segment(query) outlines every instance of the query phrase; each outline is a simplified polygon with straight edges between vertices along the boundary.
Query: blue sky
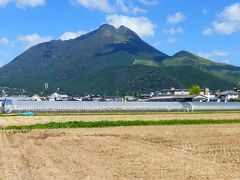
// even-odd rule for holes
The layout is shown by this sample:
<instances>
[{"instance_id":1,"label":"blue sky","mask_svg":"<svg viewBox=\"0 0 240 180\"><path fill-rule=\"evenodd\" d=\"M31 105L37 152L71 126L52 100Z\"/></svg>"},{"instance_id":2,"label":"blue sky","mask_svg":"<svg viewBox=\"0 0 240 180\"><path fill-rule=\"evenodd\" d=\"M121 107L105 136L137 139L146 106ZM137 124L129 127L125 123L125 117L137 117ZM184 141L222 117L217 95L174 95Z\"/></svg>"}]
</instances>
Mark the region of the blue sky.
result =
<instances>
[{"instance_id":1,"label":"blue sky","mask_svg":"<svg viewBox=\"0 0 240 180\"><path fill-rule=\"evenodd\" d=\"M121 25L125 25L136 32L147 42L158 49L170 55L171 55L183 49L219 62L224 62L240 66L240 2L235 0L193 0L101 0L0 0L0 66L9 62L33 45L54 39L60 39L65 40L70 39L91 31L95 29L104 23L108 23L117 27Z\"/></svg>"}]
</instances>

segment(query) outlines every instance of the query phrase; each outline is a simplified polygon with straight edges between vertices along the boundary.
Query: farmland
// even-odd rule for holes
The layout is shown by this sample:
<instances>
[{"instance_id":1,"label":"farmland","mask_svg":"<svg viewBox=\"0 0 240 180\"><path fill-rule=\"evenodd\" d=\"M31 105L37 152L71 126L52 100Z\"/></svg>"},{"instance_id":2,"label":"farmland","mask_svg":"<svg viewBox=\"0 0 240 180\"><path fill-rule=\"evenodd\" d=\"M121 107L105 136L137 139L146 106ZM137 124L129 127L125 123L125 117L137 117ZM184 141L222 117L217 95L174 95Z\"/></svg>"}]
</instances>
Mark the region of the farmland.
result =
<instances>
[{"instance_id":1,"label":"farmland","mask_svg":"<svg viewBox=\"0 0 240 180\"><path fill-rule=\"evenodd\" d=\"M129 113L97 114L53 115L23 116L9 115L0 117L0 125L2 128L12 126L21 126L22 130L10 129L0 131L0 179L238 179L240 176L240 141L238 137L240 136L240 112L211 112L205 113L201 113ZM62 126L71 124L86 125L85 128L79 128L37 129L31 130L25 126L39 124L44 128L46 123L55 122ZM109 125L120 123L129 122L133 123L141 121L144 122L150 121L156 124L159 122L167 126L152 125L144 126L120 126L112 127ZM199 122L199 125L185 125L183 123L193 121ZM200 124L205 121L212 123L223 122L223 124ZM172 125L168 122L178 122L182 122L178 125ZM104 123L97 125L103 121L107 121L110 123ZM93 122L96 126L91 126Z\"/></svg>"},{"instance_id":2,"label":"farmland","mask_svg":"<svg viewBox=\"0 0 240 180\"><path fill-rule=\"evenodd\" d=\"M24 125L43 124L51 122L58 122L81 121L132 121L141 120L145 121L152 120L150 121L165 120L194 120L199 119L197 120L211 119L215 120L222 119L240 119L240 112L236 111L237 112L216 112L182 113L163 113L145 112L147 113L142 112L138 113L139 112L127 113L116 113L84 114L42 114L35 116L22 116L12 115L0 116L0 127L13 126Z\"/></svg>"},{"instance_id":3,"label":"farmland","mask_svg":"<svg viewBox=\"0 0 240 180\"><path fill-rule=\"evenodd\" d=\"M208 178L215 179L232 179L240 177L239 169L240 149L240 142L239 138L240 132L240 124L231 125L214 125L170 126L126 127L105 128L91 129L69 129L47 130L38 130L27 132L2 132L0 138L0 179L47 179L51 178L66 179L135 179L139 178L146 179L204 179Z\"/></svg>"}]
</instances>

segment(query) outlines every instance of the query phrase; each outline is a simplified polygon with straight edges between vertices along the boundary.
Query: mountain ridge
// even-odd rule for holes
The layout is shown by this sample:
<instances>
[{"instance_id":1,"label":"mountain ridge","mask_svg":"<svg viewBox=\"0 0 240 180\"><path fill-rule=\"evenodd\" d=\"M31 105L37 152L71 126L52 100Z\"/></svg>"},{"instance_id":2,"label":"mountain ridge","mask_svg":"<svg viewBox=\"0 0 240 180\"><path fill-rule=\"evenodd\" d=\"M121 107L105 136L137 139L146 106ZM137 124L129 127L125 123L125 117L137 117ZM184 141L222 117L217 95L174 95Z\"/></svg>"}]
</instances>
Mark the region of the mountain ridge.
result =
<instances>
[{"instance_id":1,"label":"mountain ridge","mask_svg":"<svg viewBox=\"0 0 240 180\"><path fill-rule=\"evenodd\" d=\"M115 27L107 24L103 24L97 29L91 32L67 41L55 40L39 44L32 47L17 57L8 64L0 68L0 86L16 87L26 89L30 89L34 92L38 93L42 91L44 83L49 83L49 90L53 91L59 88L64 92L75 94L82 94L90 92L95 93L113 94L117 91L132 93L136 91L141 92L147 92L157 90L164 88L171 88L169 86L190 88L192 82L215 89L217 88L216 84L218 84L219 88L224 89L240 84L240 78L237 77L240 73L240 68L235 66L213 62L195 55L187 51L181 51L172 56L167 55L146 43L134 32L125 26ZM222 85L216 82L217 81L222 81ZM193 78L191 74L196 74ZM182 79L188 79L188 82ZM211 84L208 79L212 80ZM141 73L137 72L138 69Z\"/></svg>"}]
</instances>

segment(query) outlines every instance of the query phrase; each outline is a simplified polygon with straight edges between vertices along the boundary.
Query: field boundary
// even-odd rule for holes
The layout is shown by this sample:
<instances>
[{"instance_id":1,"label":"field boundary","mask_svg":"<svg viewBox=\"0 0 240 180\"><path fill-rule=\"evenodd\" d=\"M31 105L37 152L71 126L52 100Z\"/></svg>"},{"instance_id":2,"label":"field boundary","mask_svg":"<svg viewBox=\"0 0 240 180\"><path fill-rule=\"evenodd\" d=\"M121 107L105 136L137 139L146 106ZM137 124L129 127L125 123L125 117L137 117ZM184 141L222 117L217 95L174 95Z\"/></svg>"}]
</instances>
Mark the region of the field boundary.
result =
<instances>
[{"instance_id":1,"label":"field boundary","mask_svg":"<svg viewBox=\"0 0 240 180\"><path fill-rule=\"evenodd\" d=\"M92 121L94 122L88 121L82 121L62 122L52 122L44 124L39 124L20 126L10 126L3 128L0 129L1 130L3 131L8 130L24 130L45 129L55 129L76 128L104 128L109 127L140 126L158 126L189 125L205 125L210 124L208 125L215 124L238 124L240 123L240 119L228 119L230 120L223 119L213 120L208 119L210 120L165 120L153 121L149 120L149 121L145 120L127 121Z\"/></svg>"}]
</instances>

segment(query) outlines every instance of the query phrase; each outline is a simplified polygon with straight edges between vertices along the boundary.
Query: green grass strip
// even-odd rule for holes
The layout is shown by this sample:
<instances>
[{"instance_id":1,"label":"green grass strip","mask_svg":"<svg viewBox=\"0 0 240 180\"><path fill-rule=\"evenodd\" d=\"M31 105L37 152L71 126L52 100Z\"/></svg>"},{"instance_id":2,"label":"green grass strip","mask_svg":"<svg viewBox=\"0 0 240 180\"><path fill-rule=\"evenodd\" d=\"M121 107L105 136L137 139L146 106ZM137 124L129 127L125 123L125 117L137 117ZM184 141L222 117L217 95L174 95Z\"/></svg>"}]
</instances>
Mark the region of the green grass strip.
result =
<instances>
[{"instance_id":1,"label":"green grass strip","mask_svg":"<svg viewBox=\"0 0 240 180\"><path fill-rule=\"evenodd\" d=\"M94 116L99 115L97 116L114 115L150 115L167 114L217 114L236 114L240 113L240 111L203 111L185 112L157 112L153 111L145 112L140 112L135 111L137 112L91 112L73 113L38 113L33 116ZM0 117L12 117L25 116L27 115L13 114L0 114Z\"/></svg>"},{"instance_id":2,"label":"green grass strip","mask_svg":"<svg viewBox=\"0 0 240 180\"><path fill-rule=\"evenodd\" d=\"M129 126L154 126L175 125L194 125L215 124L227 124L240 123L240 119L230 120L222 119L224 120L170 120L150 121L144 121L140 120L134 121L104 121L86 122L82 121L64 122L52 122L45 124L39 124L23 126L10 126L3 129L1 130L9 130L13 129L18 130L26 129L30 130L35 129L51 129L72 128L101 128L108 127Z\"/></svg>"}]
</instances>

